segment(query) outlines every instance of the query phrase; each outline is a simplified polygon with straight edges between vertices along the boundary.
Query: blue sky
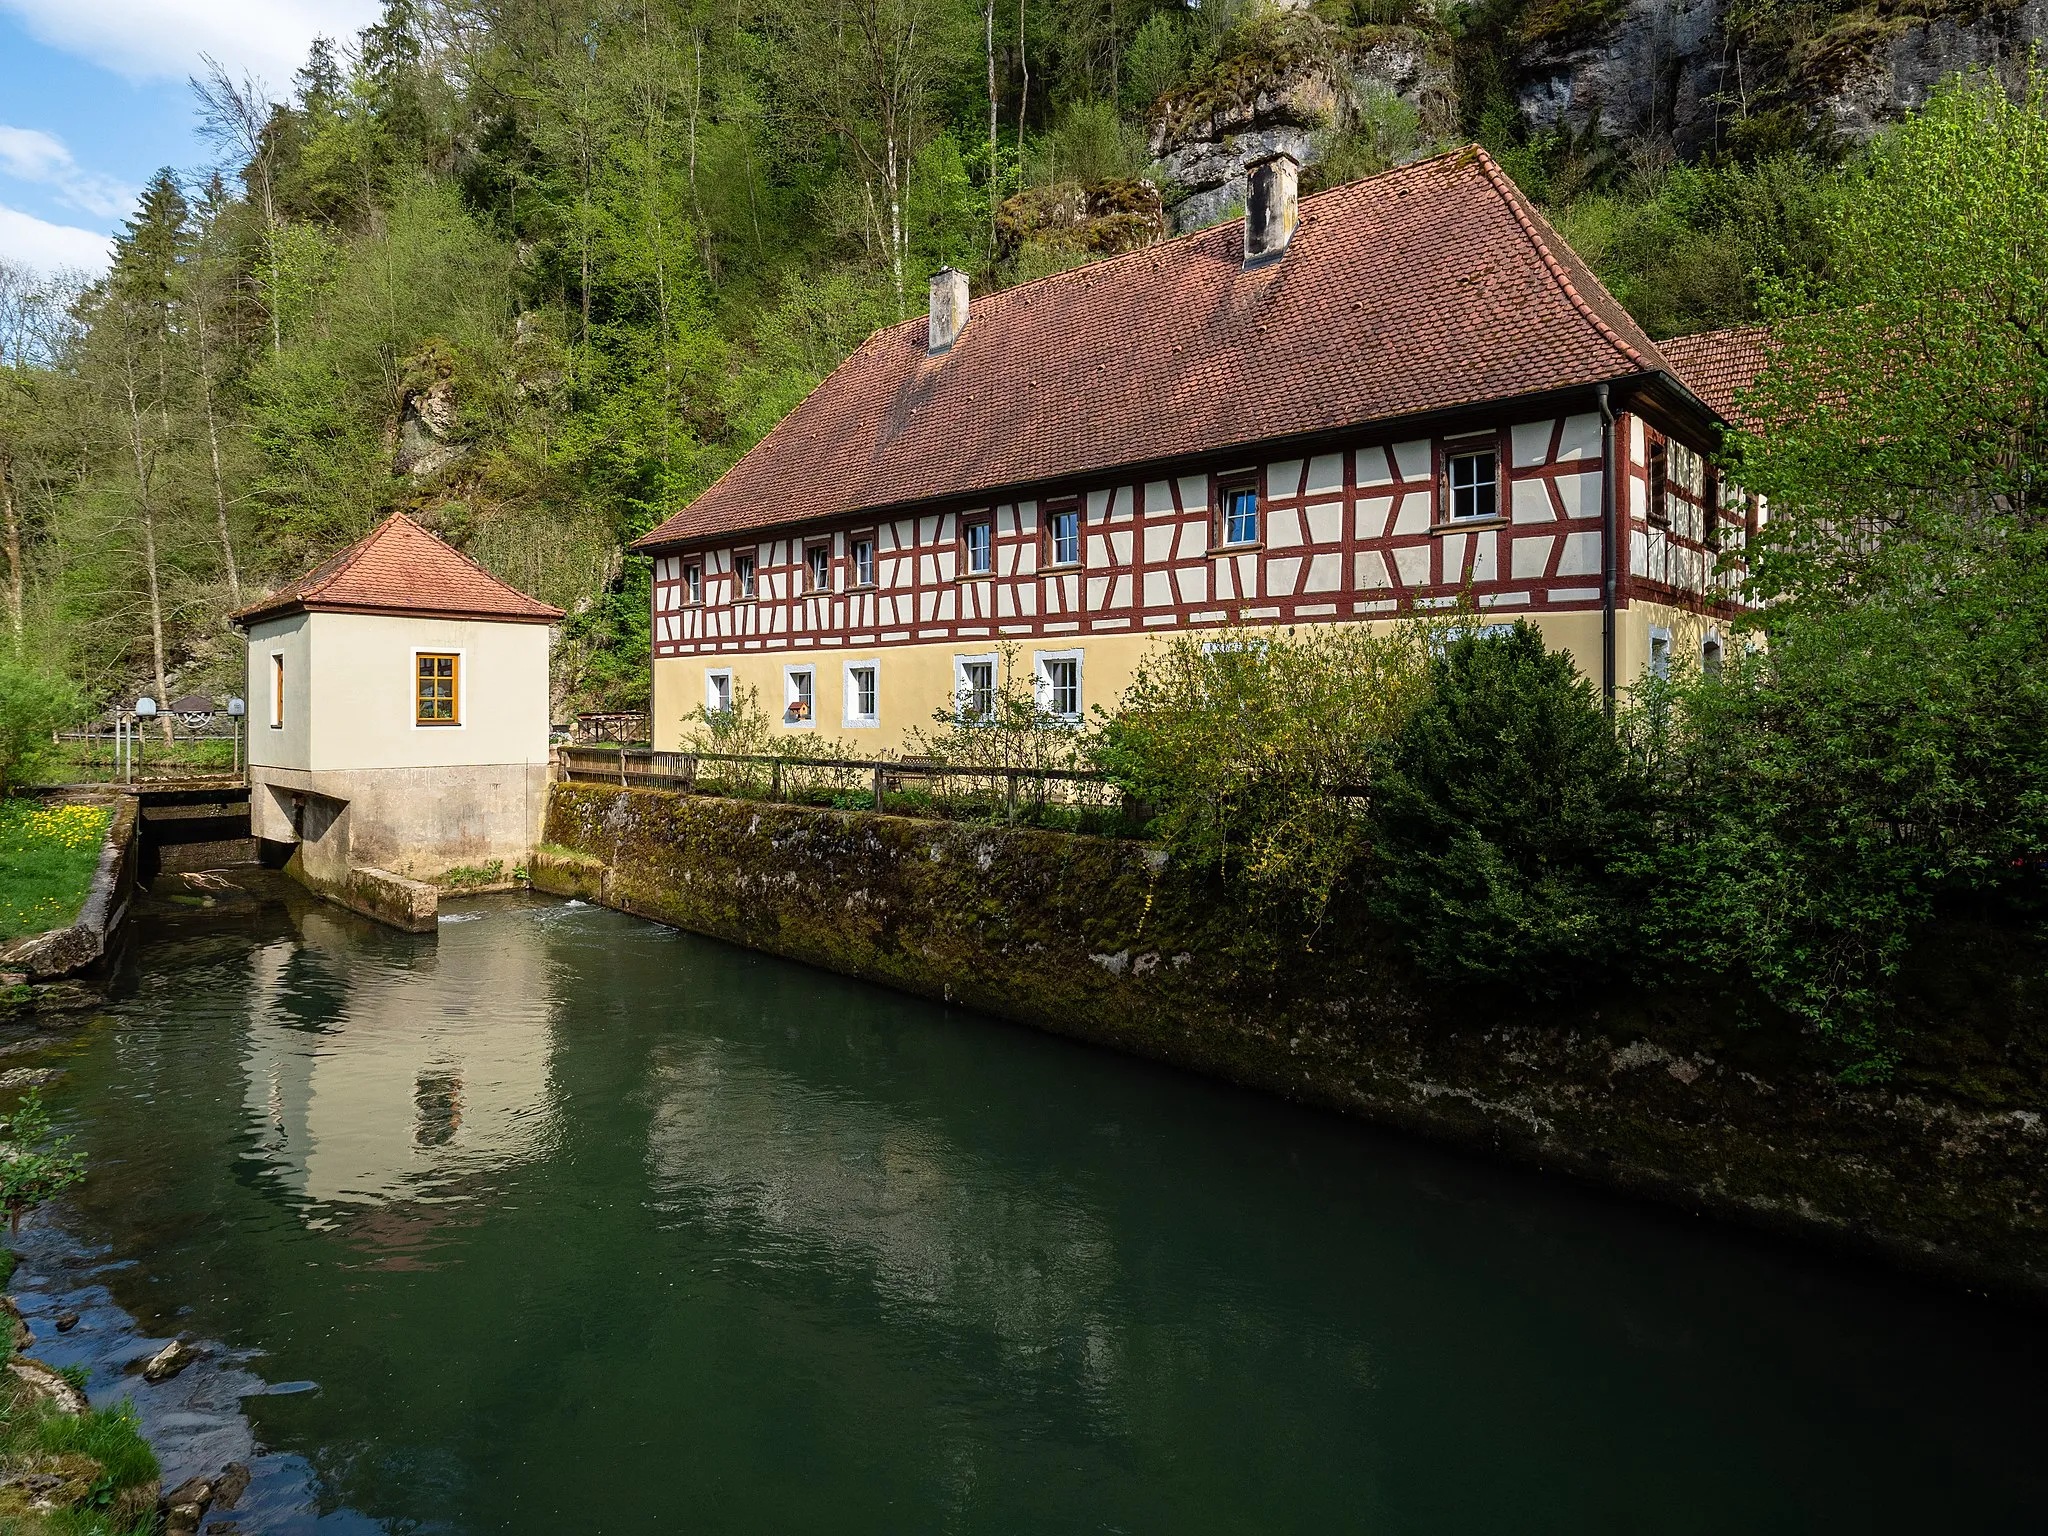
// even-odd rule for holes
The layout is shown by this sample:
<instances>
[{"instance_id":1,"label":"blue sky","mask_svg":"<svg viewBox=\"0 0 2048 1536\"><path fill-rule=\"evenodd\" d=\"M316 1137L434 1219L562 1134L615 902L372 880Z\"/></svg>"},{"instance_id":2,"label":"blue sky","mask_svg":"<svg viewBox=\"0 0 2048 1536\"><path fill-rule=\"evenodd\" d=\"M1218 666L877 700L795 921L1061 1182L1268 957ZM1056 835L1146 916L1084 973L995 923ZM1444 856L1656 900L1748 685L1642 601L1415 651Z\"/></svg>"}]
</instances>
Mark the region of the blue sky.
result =
<instances>
[{"instance_id":1,"label":"blue sky","mask_svg":"<svg viewBox=\"0 0 2048 1536\"><path fill-rule=\"evenodd\" d=\"M44 271L66 266L95 270L105 263L106 237L119 227L142 183L161 165L191 171L212 163L216 153L199 135L188 75L202 71L201 54L212 54L237 76L250 72L281 98L312 37L323 33L344 40L376 16L377 0L0 0L0 258Z\"/></svg>"}]
</instances>

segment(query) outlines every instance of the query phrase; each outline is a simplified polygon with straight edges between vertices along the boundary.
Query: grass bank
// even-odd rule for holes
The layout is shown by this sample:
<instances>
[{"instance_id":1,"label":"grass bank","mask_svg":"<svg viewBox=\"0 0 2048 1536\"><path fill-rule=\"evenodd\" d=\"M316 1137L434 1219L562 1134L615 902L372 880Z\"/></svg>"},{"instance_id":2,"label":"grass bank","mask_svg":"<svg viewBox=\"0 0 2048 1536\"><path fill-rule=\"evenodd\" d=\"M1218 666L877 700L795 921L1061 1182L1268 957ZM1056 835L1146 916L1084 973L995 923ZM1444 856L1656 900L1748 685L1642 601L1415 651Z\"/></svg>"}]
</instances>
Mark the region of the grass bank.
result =
<instances>
[{"instance_id":1,"label":"grass bank","mask_svg":"<svg viewBox=\"0 0 2048 1536\"><path fill-rule=\"evenodd\" d=\"M160 1466L129 1405L75 1416L58 1411L11 1372L0 1372L0 1531L10 1536L127 1536L155 1529ZM0 1250L0 1285L4 1285L17 1260L12 1251ZM15 1354L11 1339L0 1334L0 1362ZM83 1391L83 1371L62 1373Z\"/></svg>"},{"instance_id":2,"label":"grass bank","mask_svg":"<svg viewBox=\"0 0 2048 1536\"><path fill-rule=\"evenodd\" d=\"M67 926L76 919L97 868L112 812L106 806L48 805L28 800L0 799L0 942Z\"/></svg>"}]
</instances>

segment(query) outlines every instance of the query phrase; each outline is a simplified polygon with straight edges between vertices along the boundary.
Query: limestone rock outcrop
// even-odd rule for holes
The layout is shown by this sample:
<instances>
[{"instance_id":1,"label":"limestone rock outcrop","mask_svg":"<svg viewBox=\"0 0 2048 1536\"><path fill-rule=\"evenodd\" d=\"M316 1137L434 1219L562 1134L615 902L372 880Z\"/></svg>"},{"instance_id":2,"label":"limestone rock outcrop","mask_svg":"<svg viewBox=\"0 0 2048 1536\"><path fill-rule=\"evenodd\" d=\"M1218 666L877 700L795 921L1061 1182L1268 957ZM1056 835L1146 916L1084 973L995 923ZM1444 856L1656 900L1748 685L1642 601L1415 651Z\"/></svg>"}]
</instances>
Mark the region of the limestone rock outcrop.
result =
<instances>
[{"instance_id":1,"label":"limestone rock outcrop","mask_svg":"<svg viewBox=\"0 0 2048 1536\"><path fill-rule=\"evenodd\" d=\"M1245 202L1247 164L1275 151L1288 151L1306 168L1318 163L1329 134L1341 128L1375 97L1395 97L1412 109L1426 137L1450 131L1455 119L1455 93L1447 38L1418 27L1388 26L1352 29L1333 27L1308 14L1278 16L1186 87L1161 100L1154 109L1149 148L1180 195L1173 212L1175 228L1184 231L1210 224Z\"/></svg>"}]
</instances>

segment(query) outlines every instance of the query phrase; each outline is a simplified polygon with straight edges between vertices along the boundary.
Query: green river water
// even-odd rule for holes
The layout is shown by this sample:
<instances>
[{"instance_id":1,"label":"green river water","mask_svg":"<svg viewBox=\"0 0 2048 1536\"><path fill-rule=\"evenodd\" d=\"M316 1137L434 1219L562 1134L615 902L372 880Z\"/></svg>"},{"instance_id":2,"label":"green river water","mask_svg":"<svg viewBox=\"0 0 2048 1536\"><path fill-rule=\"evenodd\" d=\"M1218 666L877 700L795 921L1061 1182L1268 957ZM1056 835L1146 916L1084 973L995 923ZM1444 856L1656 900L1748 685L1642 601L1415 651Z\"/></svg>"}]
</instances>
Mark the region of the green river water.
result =
<instances>
[{"instance_id":1,"label":"green river water","mask_svg":"<svg viewBox=\"0 0 2048 1536\"><path fill-rule=\"evenodd\" d=\"M38 1354L91 1367L95 1400L137 1395L177 1477L260 1451L237 1531L656 1532L1603 1532L2022 1531L2048 1528L2048 1330L2037 1318L1891 1280L1698 1220L1448 1153L1329 1116L581 905L509 896L452 904L435 936L403 937L303 901L234 920L145 928L130 955L113 1012L44 1057L96 1172L75 1202L25 1232L24 1301L34 1322L69 1302L86 1323ZM121 1374L141 1333L200 1340L207 1362L161 1388Z\"/></svg>"}]
</instances>

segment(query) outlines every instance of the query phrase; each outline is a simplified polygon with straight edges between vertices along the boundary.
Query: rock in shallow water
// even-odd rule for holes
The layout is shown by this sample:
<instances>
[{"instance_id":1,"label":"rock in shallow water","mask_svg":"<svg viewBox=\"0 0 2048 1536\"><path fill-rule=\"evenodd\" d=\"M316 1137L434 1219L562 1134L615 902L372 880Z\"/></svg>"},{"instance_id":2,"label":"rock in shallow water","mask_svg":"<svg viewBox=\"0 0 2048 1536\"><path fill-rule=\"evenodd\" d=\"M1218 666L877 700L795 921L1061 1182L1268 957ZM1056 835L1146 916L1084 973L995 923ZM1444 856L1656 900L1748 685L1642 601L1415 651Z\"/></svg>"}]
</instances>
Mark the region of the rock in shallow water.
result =
<instances>
[{"instance_id":1,"label":"rock in shallow water","mask_svg":"<svg viewBox=\"0 0 2048 1536\"><path fill-rule=\"evenodd\" d=\"M184 1341L175 1339L144 1363L142 1373L145 1381L153 1384L174 1378L196 1358L195 1352Z\"/></svg>"},{"instance_id":2,"label":"rock in shallow water","mask_svg":"<svg viewBox=\"0 0 2048 1536\"><path fill-rule=\"evenodd\" d=\"M77 1326L80 1320L80 1315L74 1311L66 1311L58 1316L55 1321L55 1327L59 1333L68 1333Z\"/></svg>"}]
</instances>

